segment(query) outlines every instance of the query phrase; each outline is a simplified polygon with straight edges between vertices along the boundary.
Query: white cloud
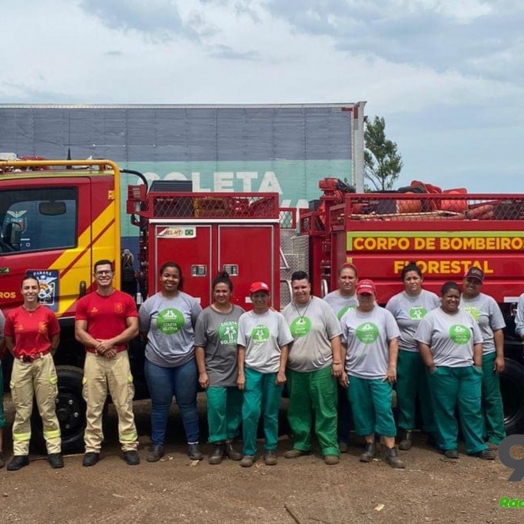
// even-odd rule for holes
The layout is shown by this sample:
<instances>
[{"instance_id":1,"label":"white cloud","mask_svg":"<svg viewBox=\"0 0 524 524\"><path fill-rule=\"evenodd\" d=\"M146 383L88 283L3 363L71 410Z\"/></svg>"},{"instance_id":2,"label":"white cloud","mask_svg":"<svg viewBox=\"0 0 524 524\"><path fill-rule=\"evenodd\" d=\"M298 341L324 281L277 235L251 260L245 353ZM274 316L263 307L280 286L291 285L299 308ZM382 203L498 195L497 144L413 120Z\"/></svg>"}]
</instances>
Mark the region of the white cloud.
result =
<instances>
[{"instance_id":1,"label":"white cloud","mask_svg":"<svg viewBox=\"0 0 524 524\"><path fill-rule=\"evenodd\" d=\"M368 101L367 114L385 116L389 138L397 141L404 158L404 177L433 172L440 178L464 176L476 184L485 179L487 185L502 180L521 174L518 138L524 134L524 42L521 35L524 21L524 5L516 0L391 0L387 2L376 0L133 0L4 0L0 6L0 19L10 21L2 26L3 45L0 49L2 72L0 80L0 102L53 103L242 103L341 102Z\"/></svg>"}]
</instances>

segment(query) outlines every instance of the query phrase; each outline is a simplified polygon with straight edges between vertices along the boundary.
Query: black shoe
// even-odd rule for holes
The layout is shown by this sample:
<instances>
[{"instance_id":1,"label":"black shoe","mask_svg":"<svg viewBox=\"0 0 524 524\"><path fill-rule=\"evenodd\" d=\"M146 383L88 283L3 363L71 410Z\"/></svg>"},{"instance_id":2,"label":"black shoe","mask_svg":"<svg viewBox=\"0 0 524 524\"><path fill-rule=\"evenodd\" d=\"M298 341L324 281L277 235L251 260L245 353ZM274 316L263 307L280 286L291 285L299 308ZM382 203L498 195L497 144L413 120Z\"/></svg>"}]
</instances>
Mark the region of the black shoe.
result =
<instances>
[{"instance_id":1,"label":"black shoe","mask_svg":"<svg viewBox=\"0 0 524 524\"><path fill-rule=\"evenodd\" d=\"M3 459L3 454L1 451L0 453L0 469L1 469L5 466L4 457Z\"/></svg>"},{"instance_id":2,"label":"black shoe","mask_svg":"<svg viewBox=\"0 0 524 524\"><path fill-rule=\"evenodd\" d=\"M406 451L411 449L413 443L412 440L412 431L407 431L403 432L401 440L398 447L401 450Z\"/></svg>"},{"instance_id":3,"label":"black shoe","mask_svg":"<svg viewBox=\"0 0 524 524\"><path fill-rule=\"evenodd\" d=\"M99 461L100 455L99 453L93 452L86 452L83 458L82 465L85 467L89 467L93 466Z\"/></svg>"},{"instance_id":4,"label":"black shoe","mask_svg":"<svg viewBox=\"0 0 524 524\"><path fill-rule=\"evenodd\" d=\"M132 466L140 464L140 459L137 451L135 450L130 450L132 451L128 451L124 452L124 457L123 457L125 461L128 465Z\"/></svg>"},{"instance_id":5,"label":"black shoe","mask_svg":"<svg viewBox=\"0 0 524 524\"><path fill-rule=\"evenodd\" d=\"M146 460L149 462L156 462L160 460L165 454L164 446L161 444L157 445L153 445L149 448L150 452L147 457Z\"/></svg>"},{"instance_id":6,"label":"black shoe","mask_svg":"<svg viewBox=\"0 0 524 524\"><path fill-rule=\"evenodd\" d=\"M450 449L452 450L446 450L443 452L445 457L449 459L459 459L459 455L458 450L454 449Z\"/></svg>"},{"instance_id":7,"label":"black shoe","mask_svg":"<svg viewBox=\"0 0 524 524\"><path fill-rule=\"evenodd\" d=\"M375 443L366 443L365 451L361 454L360 458L360 462L372 462L373 460L376 456L376 448Z\"/></svg>"},{"instance_id":8,"label":"black shoe","mask_svg":"<svg viewBox=\"0 0 524 524\"><path fill-rule=\"evenodd\" d=\"M395 448L388 448L386 451L386 462L393 468L397 469L401 469L405 468L405 464L404 463L398 456L397 449Z\"/></svg>"},{"instance_id":9,"label":"black shoe","mask_svg":"<svg viewBox=\"0 0 524 524\"><path fill-rule=\"evenodd\" d=\"M475 457L485 460L495 460L496 456L496 454L494 450L488 449L484 450L474 454Z\"/></svg>"},{"instance_id":10,"label":"black shoe","mask_svg":"<svg viewBox=\"0 0 524 524\"><path fill-rule=\"evenodd\" d=\"M194 444L188 444L188 454L190 459L193 460L197 460L199 461L203 459L203 455L199 449L199 447L198 443Z\"/></svg>"},{"instance_id":11,"label":"black shoe","mask_svg":"<svg viewBox=\"0 0 524 524\"><path fill-rule=\"evenodd\" d=\"M7 468L8 471L16 471L28 465L29 465L29 460L27 455L23 455L21 456L14 456L10 462L8 463Z\"/></svg>"},{"instance_id":12,"label":"black shoe","mask_svg":"<svg viewBox=\"0 0 524 524\"><path fill-rule=\"evenodd\" d=\"M264 463L269 466L277 465L277 457L275 451L271 450L266 450L263 456Z\"/></svg>"},{"instance_id":13,"label":"black shoe","mask_svg":"<svg viewBox=\"0 0 524 524\"><path fill-rule=\"evenodd\" d=\"M214 445L214 448L208 459L209 464L213 465L217 465L221 463L225 455L224 445L223 443L219 443Z\"/></svg>"},{"instance_id":14,"label":"black shoe","mask_svg":"<svg viewBox=\"0 0 524 524\"><path fill-rule=\"evenodd\" d=\"M51 467L55 469L59 469L64 467L64 462L61 454L60 453L56 453L54 454L49 454L48 456L48 460Z\"/></svg>"},{"instance_id":15,"label":"black shoe","mask_svg":"<svg viewBox=\"0 0 524 524\"><path fill-rule=\"evenodd\" d=\"M225 455L231 460L236 461L240 461L243 457L242 453L234 449L232 442L225 442L224 447Z\"/></svg>"}]
</instances>

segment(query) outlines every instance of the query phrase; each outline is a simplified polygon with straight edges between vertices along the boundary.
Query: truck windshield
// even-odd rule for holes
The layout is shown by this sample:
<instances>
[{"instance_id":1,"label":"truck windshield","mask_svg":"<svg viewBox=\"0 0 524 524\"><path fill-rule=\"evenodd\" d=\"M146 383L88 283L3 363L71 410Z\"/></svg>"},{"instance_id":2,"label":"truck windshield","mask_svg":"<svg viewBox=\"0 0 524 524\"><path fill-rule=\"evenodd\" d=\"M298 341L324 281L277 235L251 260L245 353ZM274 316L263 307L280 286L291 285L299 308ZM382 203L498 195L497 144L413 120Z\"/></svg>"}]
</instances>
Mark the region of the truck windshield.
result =
<instances>
[{"instance_id":1,"label":"truck windshield","mask_svg":"<svg viewBox=\"0 0 524 524\"><path fill-rule=\"evenodd\" d=\"M0 252L7 254L21 251L23 252L76 247L77 201L77 188L39 188L37 189L17 189L0 191Z\"/></svg>"}]
</instances>

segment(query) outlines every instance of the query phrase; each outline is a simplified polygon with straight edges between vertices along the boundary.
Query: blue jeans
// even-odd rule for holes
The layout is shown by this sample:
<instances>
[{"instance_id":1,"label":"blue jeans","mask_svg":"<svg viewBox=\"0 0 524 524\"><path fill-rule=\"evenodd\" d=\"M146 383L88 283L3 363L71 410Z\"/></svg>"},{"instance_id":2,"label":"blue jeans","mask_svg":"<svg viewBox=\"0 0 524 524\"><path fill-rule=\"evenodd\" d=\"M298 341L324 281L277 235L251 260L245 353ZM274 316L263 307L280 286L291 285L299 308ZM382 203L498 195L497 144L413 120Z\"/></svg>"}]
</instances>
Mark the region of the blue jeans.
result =
<instances>
[{"instance_id":1,"label":"blue jeans","mask_svg":"<svg viewBox=\"0 0 524 524\"><path fill-rule=\"evenodd\" d=\"M173 394L176 397L188 443L199 443L199 418L197 406L197 391L198 379L196 363L194 359L178 367L163 367L153 364L146 359L145 364L145 375L152 401L151 424L152 428L151 437L153 445L164 444L169 410L172 402Z\"/></svg>"}]
</instances>

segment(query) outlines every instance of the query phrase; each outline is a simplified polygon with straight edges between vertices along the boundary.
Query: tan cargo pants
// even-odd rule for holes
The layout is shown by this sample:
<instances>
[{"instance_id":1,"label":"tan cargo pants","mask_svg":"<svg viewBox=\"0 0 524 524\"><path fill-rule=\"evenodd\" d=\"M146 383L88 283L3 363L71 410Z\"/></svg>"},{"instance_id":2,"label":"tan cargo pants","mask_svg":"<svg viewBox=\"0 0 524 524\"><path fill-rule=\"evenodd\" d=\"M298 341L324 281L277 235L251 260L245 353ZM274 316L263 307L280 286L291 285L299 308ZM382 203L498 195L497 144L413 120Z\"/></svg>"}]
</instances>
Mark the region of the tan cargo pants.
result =
<instances>
[{"instance_id":1,"label":"tan cargo pants","mask_svg":"<svg viewBox=\"0 0 524 524\"><path fill-rule=\"evenodd\" d=\"M56 413L56 399L58 391L57 384L57 374L51 354L47 354L41 358L32 362L23 362L18 359L14 360L10 385L12 397L16 412L13 427L13 445L14 455L28 455L31 435L31 416L33 408L33 398L36 397L37 405L43 424L43 434L45 439L48 454L61 453L61 444L60 429Z\"/></svg>"},{"instance_id":2,"label":"tan cargo pants","mask_svg":"<svg viewBox=\"0 0 524 524\"><path fill-rule=\"evenodd\" d=\"M109 390L118 415L118 425L119 435L122 451L138 450L138 437L134 420L133 407L134 388L127 350L119 353L113 358L107 358L87 352L84 369L83 390L83 396L87 405L87 423L84 437L86 452L92 452L99 453L103 439L102 418L104 406Z\"/></svg>"}]
</instances>

